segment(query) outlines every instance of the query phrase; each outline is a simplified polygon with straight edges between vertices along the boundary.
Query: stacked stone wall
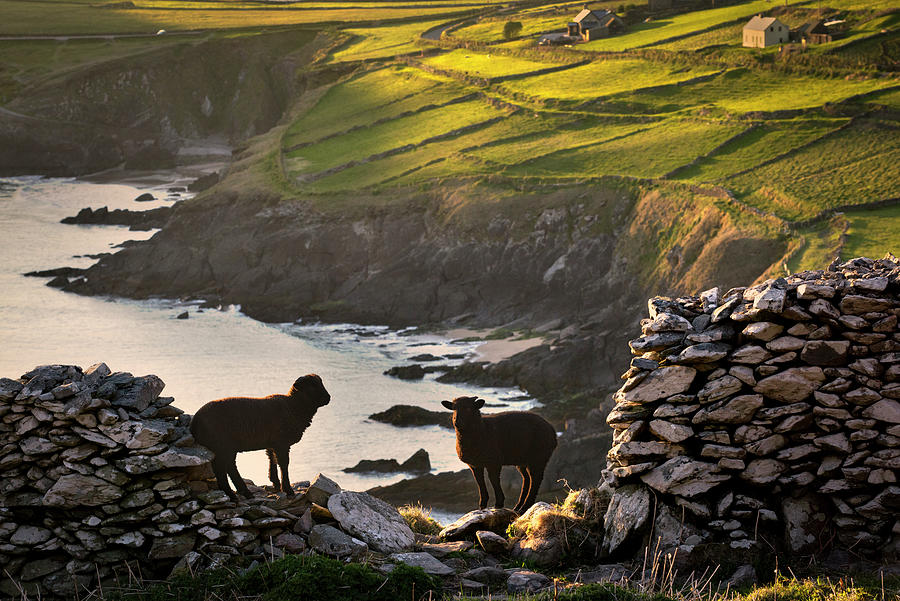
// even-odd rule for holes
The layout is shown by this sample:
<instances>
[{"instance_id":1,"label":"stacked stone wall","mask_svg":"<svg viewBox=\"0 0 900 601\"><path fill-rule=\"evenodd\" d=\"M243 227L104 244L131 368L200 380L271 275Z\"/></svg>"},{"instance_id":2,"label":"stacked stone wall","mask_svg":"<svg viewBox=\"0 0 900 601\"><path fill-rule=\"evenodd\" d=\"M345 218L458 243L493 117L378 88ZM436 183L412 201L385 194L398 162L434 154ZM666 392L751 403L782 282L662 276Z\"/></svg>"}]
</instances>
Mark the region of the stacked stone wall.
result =
<instances>
[{"instance_id":1,"label":"stacked stone wall","mask_svg":"<svg viewBox=\"0 0 900 601\"><path fill-rule=\"evenodd\" d=\"M783 551L793 554L824 554L836 549L877 557L896 557L900 546L900 381L900 262L890 255L882 260L857 259L820 271L808 271L745 288L706 291L695 297L651 299L640 337L629 343L634 356L607 421L616 433L604 476L615 490L606 522L605 551L624 554L661 538L662 546L688 555L700 545L711 542L734 550Z\"/></svg>"},{"instance_id":2,"label":"stacked stone wall","mask_svg":"<svg viewBox=\"0 0 900 601\"><path fill-rule=\"evenodd\" d=\"M174 569L199 569L226 563L236 556L268 558L284 549L297 552L305 546L305 539L294 533L311 528L306 495L281 499L252 487L260 498L233 504L223 492L211 488L208 450L195 445L189 431L190 416L171 405L172 397L159 397L164 385L156 376L136 377L124 372L112 373L104 363L83 371L76 366L54 365L39 367L18 379L0 378L0 567L0 598L29 596L76 598L96 589L99 583L127 582L130 574L150 578L166 577Z\"/></svg>"}]
</instances>

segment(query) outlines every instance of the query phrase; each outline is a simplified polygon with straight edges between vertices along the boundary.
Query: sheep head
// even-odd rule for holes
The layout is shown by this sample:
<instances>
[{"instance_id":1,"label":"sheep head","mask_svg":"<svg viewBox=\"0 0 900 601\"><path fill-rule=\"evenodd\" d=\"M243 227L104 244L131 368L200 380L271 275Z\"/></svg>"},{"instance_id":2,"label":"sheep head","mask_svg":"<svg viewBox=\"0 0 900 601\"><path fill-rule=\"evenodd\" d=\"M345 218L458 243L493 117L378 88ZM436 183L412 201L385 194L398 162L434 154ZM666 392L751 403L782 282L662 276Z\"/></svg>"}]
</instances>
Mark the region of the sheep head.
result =
<instances>
[{"instance_id":1,"label":"sheep head","mask_svg":"<svg viewBox=\"0 0 900 601\"><path fill-rule=\"evenodd\" d=\"M290 397L296 397L310 401L317 407L321 407L328 404L331 398L330 395L325 388L321 377L315 374L308 374L297 379L292 386L290 392Z\"/></svg>"},{"instance_id":2,"label":"sheep head","mask_svg":"<svg viewBox=\"0 0 900 601\"><path fill-rule=\"evenodd\" d=\"M442 401L443 406L453 411L453 424L455 429L459 431L464 431L480 425L481 419L480 408L484 407L485 401L476 397L459 397L451 401Z\"/></svg>"}]
</instances>

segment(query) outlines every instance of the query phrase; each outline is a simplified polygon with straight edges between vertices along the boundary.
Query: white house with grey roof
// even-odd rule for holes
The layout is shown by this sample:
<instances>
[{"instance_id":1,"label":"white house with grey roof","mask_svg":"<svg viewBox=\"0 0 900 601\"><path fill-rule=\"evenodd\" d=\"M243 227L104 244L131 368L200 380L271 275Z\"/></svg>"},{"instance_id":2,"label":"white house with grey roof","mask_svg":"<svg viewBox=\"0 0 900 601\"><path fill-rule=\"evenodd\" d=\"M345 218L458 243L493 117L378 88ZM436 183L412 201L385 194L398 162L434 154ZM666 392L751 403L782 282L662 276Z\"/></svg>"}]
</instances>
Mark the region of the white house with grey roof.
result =
<instances>
[{"instance_id":1,"label":"white house with grey roof","mask_svg":"<svg viewBox=\"0 0 900 601\"><path fill-rule=\"evenodd\" d=\"M763 17L757 14L743 28L743 47L761 48L789 42L790 31L787 26L774 17Z\"/></svg>"}]
</instances>

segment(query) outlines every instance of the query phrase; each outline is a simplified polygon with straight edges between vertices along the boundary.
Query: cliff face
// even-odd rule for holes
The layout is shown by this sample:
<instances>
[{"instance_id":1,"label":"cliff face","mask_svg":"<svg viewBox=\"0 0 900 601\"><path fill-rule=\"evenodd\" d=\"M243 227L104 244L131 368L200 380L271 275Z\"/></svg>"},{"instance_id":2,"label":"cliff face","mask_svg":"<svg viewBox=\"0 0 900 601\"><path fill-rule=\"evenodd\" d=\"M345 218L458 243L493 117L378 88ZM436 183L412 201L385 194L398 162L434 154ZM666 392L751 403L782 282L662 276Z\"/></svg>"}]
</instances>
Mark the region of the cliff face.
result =
<instances>
[{"instance_id":1,"label":"cliff face","mask_svg":"<svg viewBox=\"0 0 900 601\"><path fill-rule=\"evenodd\" d=\"M306 86L306 79L294 76L298 66L308 64L315 50L326 42L313 31L294 31L225 39L209 36L169 45L137 56L109 60L32 83L0 112L0 134L5 142L0 148L0 175L39 173L46 175L78 175L115 166L124 162L135 168L157 169L172 165L185 148L201 145L209 137L231 144L268 130L280 119L292 96Z\"/></svg>"},{"instance_id":2,"label":"cliff face","mask_svg":"<svg viewBox=\"0 0 900 601\"><path fill-rule=\"evenodd\" d=\"M154 295L177 297L199 296L241 305L249 315L267 321L291 321L298 318L403 325L441 323L487 326L537 327L552 320L561 328L572 326L564 336L568 342L591 339L577 348L591 350L588 364L570 356L561 372L542 375L552 389L557 383L588 382L582 389L609 386L621 370L621 355L603 350L598 362L596 349L617 349L624 342L621 323L633 320L648 290L676 291L694 279L707 253L729 254L736 244L754 250L734 258L726 281L754 280L782 255L784 247L761 234L737 234L726 216L709 208L703 198L680 202L620 181L514 190L486 184L447 184L426 192L401 191L388 205L376 198L358 200L344 211L322 206L321 200L280 201L226 189L180 205L165 228L150 240L105 258L67 289L86 294L111 294L138 298ZM664 220L636 219L649 210L656 216L684 211L707 215L675 237ZM658 262L677 246L677 257Z\"/></svg>"}]
</instances>

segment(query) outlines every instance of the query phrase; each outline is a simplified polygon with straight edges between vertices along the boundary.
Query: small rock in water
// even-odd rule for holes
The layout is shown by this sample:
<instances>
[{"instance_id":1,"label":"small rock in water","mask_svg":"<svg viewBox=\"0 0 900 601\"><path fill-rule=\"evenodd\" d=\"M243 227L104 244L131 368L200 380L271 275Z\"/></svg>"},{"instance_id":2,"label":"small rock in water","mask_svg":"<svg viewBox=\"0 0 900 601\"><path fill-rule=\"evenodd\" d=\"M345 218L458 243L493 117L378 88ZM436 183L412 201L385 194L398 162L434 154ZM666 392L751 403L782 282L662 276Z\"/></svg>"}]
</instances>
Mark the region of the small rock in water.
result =
<instances>
[{"instance_id":1,"label":"small rock in water","mask_svg":"<svg viewBox=\"0 0 900 601\"><path fill-rule=\"evenodd\" d=\"M185 320L189 318L189 312L186 311L181 313L175 317L180 320Z\"/></svg>"},{"instance_id":2,"label":"small rock in water","mask_svg":"<svg viewBox=\"0 0 900 601\"><path fill-rule=\"evenodd\" d=\"M135 202L146 202L155 200L155 197L150 193L143 193L134 199Z\"/></svg>"}]
</instances>

